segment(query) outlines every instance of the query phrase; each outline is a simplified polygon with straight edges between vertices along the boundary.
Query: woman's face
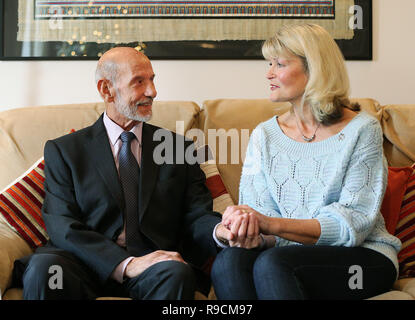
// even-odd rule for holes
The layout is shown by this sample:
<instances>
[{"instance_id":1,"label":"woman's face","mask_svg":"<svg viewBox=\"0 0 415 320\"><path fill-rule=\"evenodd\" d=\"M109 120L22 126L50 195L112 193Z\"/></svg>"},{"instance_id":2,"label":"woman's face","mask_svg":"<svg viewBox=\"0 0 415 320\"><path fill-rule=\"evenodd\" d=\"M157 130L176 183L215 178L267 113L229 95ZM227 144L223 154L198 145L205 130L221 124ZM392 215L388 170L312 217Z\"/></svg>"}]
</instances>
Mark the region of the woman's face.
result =
<instances>
[{"instance_id":1,"label":"woman's face","mask_svg":"<svg viewBox=\"0 0 415 320\"><path fill-rule=\"evenodd\" d=\"M290 102L295 105L300 103L308 81L308 77L304 70L303 61L298 57L293 55L274 58L270 60L270 67L265 77L270 81L270 89L271 91L270 100L274 102Z\"/></svg>"}]
</instances>

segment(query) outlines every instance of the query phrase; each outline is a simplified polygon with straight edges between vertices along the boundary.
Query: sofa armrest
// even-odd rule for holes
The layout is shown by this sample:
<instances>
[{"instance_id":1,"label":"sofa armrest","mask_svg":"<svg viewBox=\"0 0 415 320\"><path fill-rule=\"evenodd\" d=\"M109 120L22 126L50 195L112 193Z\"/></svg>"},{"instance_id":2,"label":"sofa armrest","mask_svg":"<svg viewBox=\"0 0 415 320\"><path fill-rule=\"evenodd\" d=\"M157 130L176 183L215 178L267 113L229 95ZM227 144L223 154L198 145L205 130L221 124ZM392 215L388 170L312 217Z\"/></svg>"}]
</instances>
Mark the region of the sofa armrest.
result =
<instances>
[{"instance_id":1,"label":"sofa armrest","mask_svg":"<svg viewBox=\"0 0 415 320\"><path fill-rule=\"evenodd\" d=\"M3 221L0 216L0 288L2 296L5 293L6 289L10 287L12 278L13 265L15 260L30 254L32 253L32 250L28 244L16 233Z\"/></svg>"},{"instance_id":2,"label":"sofa armrest","mask_svg":"<svg viewBox=\"0 0 415 320\"><path fill-rule=\"evenodd\" d=\"M409 294L405 292L394 290L393 290L368 299L369 300L413 300L414 298Z\"/></svg>"},{"instance_id":3,"label":"sofa armrest","mask_svg":"<svg viewBox=\"0 0 415 320\"><path fill-rule=\"evenodd\" d=\"M395 282L393 288L396 290L402 291L407 293L413 296L415 300L415 278L403 278L405 279L401 279Z\"/></svg>"}]
</instances>

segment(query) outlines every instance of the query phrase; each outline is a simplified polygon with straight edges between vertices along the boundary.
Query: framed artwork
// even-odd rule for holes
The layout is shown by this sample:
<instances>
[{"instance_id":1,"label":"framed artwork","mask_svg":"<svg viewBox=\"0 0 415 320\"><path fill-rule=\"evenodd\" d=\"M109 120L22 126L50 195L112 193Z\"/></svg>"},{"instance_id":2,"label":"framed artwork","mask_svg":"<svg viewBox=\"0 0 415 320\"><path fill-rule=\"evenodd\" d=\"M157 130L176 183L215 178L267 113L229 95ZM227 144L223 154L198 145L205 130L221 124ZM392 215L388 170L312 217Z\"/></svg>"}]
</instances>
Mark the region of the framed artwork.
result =
<instances>
[{"instance_id":1,"label":"framed artwork","mask_svg":"<svg viewBox=\"0 0 415 320\"><path fill-rule=\"evenodd\" d=\"M0 60L96 60L107 50L116 46L130 46L142 51L152 59L262 59L261 46L264 40L272 36L282 25L306 22L319 24L328 30L335 39L347 60L372 60L372 0L312 0L306 1L288 0L284 1L264 0L189 0L185 1L171 0L159 0L137 1L133 0L117 1L98 0L94 1L72 0L3 0L0 4Z\"/></svg>"}]
</instances>

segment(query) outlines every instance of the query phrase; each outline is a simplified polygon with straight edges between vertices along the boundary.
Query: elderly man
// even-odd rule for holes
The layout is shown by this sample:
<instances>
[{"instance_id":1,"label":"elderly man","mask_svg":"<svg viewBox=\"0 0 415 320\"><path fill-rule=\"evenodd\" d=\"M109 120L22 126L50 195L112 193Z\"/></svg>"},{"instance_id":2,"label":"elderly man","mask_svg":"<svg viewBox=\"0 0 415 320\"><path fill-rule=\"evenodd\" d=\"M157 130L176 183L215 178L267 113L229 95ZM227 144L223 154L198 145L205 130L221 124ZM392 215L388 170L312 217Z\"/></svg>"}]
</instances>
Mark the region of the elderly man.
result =
<instances>
[{"instance_id":1,"label":"elderly man","mask_svg":"<svg viewBox=\"0 0 415 320\"><path fill-rule=\"evenodd\" d=\"M212 235L215 227L220 221L220 215L212 211L212 199L205 185L205 177L198 164L178 163L158 165L153 158L153 152L159 142L153 140L153 134L158 130L165 130L145 123L152 116L152 102L156 95L153 70L149 59L143 54L131 48L119 48L110 49L99 60L96 75L97 88L106 105L106 111L92 126L46 143L44 155L46 166L45 198L42 213L50 240L46 246L39 248L30 258L23 276L24 299L91 299L105 295L130 297L134 299L193 299L196 287L195 270L201 270L208 260L216 255L218 248ZM52 265L62 271L62 284L50 286ZM231 241L233 234L221 225L216 232L219 238ZM192 143L186 141L185 147L192 147ZM181 159L184 155L174 154Z\"/></svg>"}]
</instances>

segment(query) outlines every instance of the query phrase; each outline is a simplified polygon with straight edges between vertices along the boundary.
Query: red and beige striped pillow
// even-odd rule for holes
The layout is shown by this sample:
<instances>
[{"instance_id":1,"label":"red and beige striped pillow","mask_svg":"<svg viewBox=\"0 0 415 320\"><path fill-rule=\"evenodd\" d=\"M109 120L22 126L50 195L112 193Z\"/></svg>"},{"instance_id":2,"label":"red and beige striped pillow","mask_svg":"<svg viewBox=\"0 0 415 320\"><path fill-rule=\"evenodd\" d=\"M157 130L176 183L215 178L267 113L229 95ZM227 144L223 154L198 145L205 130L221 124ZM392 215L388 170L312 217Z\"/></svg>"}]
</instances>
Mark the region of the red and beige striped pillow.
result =
<instances>
[{"instance_id":1,"label":"red and beige striped pillow","mask_svg":"<svg viewBox=\"0 0 415 320\"><path fill-rule=\"evenodd\" d=\"M7 187L0 195L0 218L3 218L10 228L17 233L33 248L43 245L47 242L48 238L43 220L41 214L41 210L45 194L44 189L44 159L42 157L26 172Z\"/></svg>"},{"instance_id":2,"label":"red and beige striped pillow","mask_svg":"<svg viewBox=\"0 0 415 320\"><path fill-rule=\"evenodd\" d=\"M395 234L402 242L402 247L398 255L399 265L400 269L399 276L400 278L415 277L415 163L412 167L413 171L409 178L405 194L402 201L401 208Z\"/></svg>"},{"instance_id":3,"label":"red and beige striped pillow","mask_svg":"<svg viewBox=\"0 0 415 320\"><path fill-rule=\"evenodd\" d=\"M222 214L224 213L225 209L229 206L233 206L234 203L224 184L216 165L217 164L206 162L200 164L201 170L205 173L206 177L206 185L210 191L212 196L213 202L213 210Z\"/></svg>"},{"instance_id":4,"label":"red and beige striped pillow","mask_svg":"<svg viewBox=\"0 0 415 320\"><path fill-rule=\"evenodd\" d=\"M222 214L228 206L233 206L234 203L224 184L219 171L214 160L214 156L209 146L210 145L205 144L196 150L197 160L200 165L201 170L205 173L206 179L206 185L210 192L213 200L213 210Z\"/></svg>"},{"instance_id":5,"label":"red and beige striped pillow","mask_svg":"<svg viewBox=\"0 0 415 320\"><path fill-rule=\"evenodd\" d=\"M0 193L0 219L3 219L9 227L17 233L28 243L30 247L34 249L45 244L49 238L47 234L44 222L41 215L41 210L45 196L44 187L44 182L45 178L44 171L45 162L43 156L30 168ZM69 133L76 132L72 128Z\"/></svg>"}]
</instances>

